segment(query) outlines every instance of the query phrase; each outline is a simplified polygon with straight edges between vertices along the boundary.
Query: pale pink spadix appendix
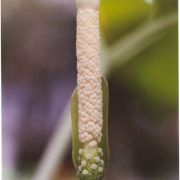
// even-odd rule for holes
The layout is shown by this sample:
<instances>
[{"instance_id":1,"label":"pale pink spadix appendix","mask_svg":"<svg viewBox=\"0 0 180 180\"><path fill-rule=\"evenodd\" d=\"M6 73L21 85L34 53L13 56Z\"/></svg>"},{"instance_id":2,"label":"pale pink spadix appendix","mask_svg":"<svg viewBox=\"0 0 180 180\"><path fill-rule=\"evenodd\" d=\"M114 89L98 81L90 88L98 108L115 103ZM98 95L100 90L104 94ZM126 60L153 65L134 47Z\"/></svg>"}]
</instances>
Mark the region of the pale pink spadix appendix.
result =
<instances>
[{"instance_id":1,"label":"pale pink spadix appendix","mask_svg":"<svg viewBox=\"0 0 180 180\"><path fill-rule=\"evenodd\" d=\"M78 23L77 30L77 65L78 75L77 84L78 90L78 103L79 125L79 139L81 142L93 147L97 146L97 143L101 141L102 132L101 134L102 126L102 97L101 82L102 74L101 69L100 46L99 23L99 11L91 9L79 9L77 13L77 25Z\"/></svg>"}]
</instances>

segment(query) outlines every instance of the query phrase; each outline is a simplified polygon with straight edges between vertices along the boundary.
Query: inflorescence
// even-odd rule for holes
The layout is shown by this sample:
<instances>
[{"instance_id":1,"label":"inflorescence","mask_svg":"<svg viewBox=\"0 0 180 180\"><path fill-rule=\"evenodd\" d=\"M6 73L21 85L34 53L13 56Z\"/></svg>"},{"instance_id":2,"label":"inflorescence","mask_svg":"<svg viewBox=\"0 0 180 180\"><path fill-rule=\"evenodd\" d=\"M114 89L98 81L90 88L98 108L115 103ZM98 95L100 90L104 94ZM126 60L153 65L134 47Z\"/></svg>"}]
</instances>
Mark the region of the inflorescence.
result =
<instances>
[{"instance_id":1,"label":"inflorescence","mask_svg":"<svg viewBox=\"0 0 180 180\"><path fill-rule=\"evenodd\" d=\"M103 149L99 147L99 143L101 142L102 134L103 119L102 114L102 91L101 87L102 79L101 81L102 75L101 67L100 46L99 21L99 12L97 9L87 8L79 8L77 14L77 39L76 43L77 51L77 62L78 78L77 82L78 86L78 110L79 122L78 127L79 141L83 144L83 148L79 149L78 164L78 173L84 175L95 175L100 174L104 171Z\"/></svg>"}]
</instances>

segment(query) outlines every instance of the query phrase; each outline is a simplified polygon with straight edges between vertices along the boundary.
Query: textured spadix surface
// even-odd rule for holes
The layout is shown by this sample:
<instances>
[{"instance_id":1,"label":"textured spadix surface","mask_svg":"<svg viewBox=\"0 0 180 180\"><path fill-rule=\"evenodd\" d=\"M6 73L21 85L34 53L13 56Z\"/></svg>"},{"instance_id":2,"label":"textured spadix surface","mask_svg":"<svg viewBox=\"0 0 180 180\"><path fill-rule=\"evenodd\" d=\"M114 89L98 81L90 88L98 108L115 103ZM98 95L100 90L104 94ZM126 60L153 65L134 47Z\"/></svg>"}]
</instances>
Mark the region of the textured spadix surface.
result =
<instances>
[{"instance_id":1,"label":"textured spadix surface","mask_svg":"<svg viewBox=\"0 0 180 180\"><path fill-rule=\"evenodd\" d=\"M78 9L89 9L98 10L99 6L100 0L76 0L76 2Z\"/></svg>"},{"instance_id":2,"label":"textured spadix surface","mask_svg":"<svg viewBox=\"0 0 180 180\"><path fill-rule=\"evenodd\" d=\"M102 100L101 79L102 75L101 68L100 44L99 23L99 11L91 9L78 9L77 16L77 37L76 41L77 63L77 67L78 73L77 77L78 99L78 104L79 126L79 140L83 143L88 144L92 147L95 147L101 140L102 132L101 134L102 126Z\"/></svg>"},{"instance_id":3,"label":"textured spadix surface","mask_svg":"<svg viewBox=\"0 0 180 180\"><path fill-rule=\"evenodd\" d=\"M75 167L78 175L80 179L84 180L97 180L102 178L103 177L108 165L109 156L108 137L108 100L109 98L108 85L106 80L103 76L101 85L102 93L102 116L103 120L102 127L102 136L101 141L102 142L98 143L97 147L92 148L86 147L87 146L83 143L79 141L78 125L79 121L78 110L78 98L77 89L73 92L71 104L72 127L72 138L73 152L72 150L73 162ZM91 155L90 156L90 161L88 158L87 154ZM78 168L81 166L81 169ZM102 149L102 153L101 155L101 151Z\"/></svg>"}]
</instances>

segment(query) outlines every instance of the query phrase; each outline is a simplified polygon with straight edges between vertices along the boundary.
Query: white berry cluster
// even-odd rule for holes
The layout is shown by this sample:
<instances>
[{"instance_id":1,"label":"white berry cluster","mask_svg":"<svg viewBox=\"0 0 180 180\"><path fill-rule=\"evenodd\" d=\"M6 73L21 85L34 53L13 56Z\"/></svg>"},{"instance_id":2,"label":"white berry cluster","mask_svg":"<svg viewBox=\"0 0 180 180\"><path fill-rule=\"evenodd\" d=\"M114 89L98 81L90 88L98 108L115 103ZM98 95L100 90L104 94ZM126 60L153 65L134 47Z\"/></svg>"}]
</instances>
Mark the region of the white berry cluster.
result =
<instances>
[{"instance_id":1,"label":"white berry cluster","mask_svg":"<svg viewBox=\"0 0 180 180\"><path fill-rule=\"evenodd\" d=\"M92 153L90 153L83 149L79 149L79 156L78 158L79 160L78 173L84 175L96 175L102 173L104 169L104 165L103 154L102 148L98 148Z\"/></svg>"},{"instance_id":2,"label":"white berry cluster","mask_svg":"<svg viewBox=\"0 0 180 180\"><path fill-rule=\"evenodd\" d=\"M99 21L99 11L91 9L79 9L77 15L77 39L76 43L77 51L77 58L78 80L77 79L78 87L78 104L79 126L79 138L80 142L88 144L91 147L96 147L99 141L101 141L102 133L101 134L103 121L102 118L102 97L101 80L102 74L101 70L100 49Z\"/></svg>"}]
</instances>

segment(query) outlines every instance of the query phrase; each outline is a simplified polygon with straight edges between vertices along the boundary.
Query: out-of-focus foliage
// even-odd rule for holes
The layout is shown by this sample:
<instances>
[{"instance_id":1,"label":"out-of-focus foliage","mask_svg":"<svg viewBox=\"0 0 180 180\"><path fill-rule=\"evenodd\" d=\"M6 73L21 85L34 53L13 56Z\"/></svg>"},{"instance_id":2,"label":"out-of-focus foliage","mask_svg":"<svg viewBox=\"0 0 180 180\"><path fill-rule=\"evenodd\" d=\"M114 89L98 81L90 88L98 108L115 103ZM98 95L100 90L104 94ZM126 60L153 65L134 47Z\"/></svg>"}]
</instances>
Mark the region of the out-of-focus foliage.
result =
<instances>
[{"instance_id":1,"label":"out-of-focus foliage","mask_svg":"<svg viewBox=\"0 0 180 180\"><path fill-rule=\"evenodd\" d=\"M160 37L150 46L140 53L131 59L131 61L126 64L122 66L117 67L111 72L121 83L124 82L124 83L145 96L147 101L153 101L153 102L163 106L177 107L178 92L178 60L178 48L177 40L178 38L177 25L175 25L169 30L164 29L162 33L159 34ZM177 11L177 0L141 0L133 1L135 0L120 1L112 0L114 1L103 0L102 3L101 15L102 21L102 32L104 36L106 42L114 43L117 41L121 41L121 37L128 37L128 35L140 25L152 20L152 22L161 16L167 16L167 15ZM161 37L161 36L165 31L165 35ZM109 58L108 61L112 61ZM133 39L130 40L133 42Z\"/></svg>"},{"instance_id":2,"label":"out-of-focus foliage","mask_svg":"<svg viewBox=\"0 0 180 180\"><path fill-rule=\"evenodd\" d=\"M156 4L154 3L149 3L143 0L125 0L127 1L119 0L102 0L101 7L101 26L102 32L107 42L111 43L122 37L128 33L129 32L134 30L138 25L147 20L152 18L154 16L156 8Z\"/></svg>"},{"instance_id":3,"label":"out-of-focus foliage","mask_svg":"<svg viewBox=\"0 0 180 180\"><path fill-rule=\"evenodd\" d=\"M127 1L119 0L102 0L101 7L101 26L102 32L105 38L108 43L111 43L122 37L131 31L132 31L139 25L143 22L147 21L148 20L152 20L155 18L177 10L177 0L125 0Z\"/></svg>"},{"instance_id":4,"label":"out-of-focus foliage","mask_svg":"<svg viewBox=\"0 0 180 180\"><path fill-rule=\"evenodd\" d=\"M171 12L179 10L178 9L178 1L176 0L154 0L154 1L157 5L157 10L156 14L159 16L160 15L164 15Z\"/></svg>"},{"instance_id":5,"label":"out-of-focus foliage","mask_svg":"<svg viewBox=\"0 0 180 180\"><path fill-rule=\"evenodd\" d=\"M123 81L126 85L133 86L137 91L141 92L148 97L146 100L152 101L152 100L163 105L177 106L178 96L178 55L177 50L178 52L177 31L177 25L173 29L168 32L166 36L162 38L152 45L147 49L136 57L131 61L115 71L118 78L121 82Z\"/></svg>"}]
</instances>

